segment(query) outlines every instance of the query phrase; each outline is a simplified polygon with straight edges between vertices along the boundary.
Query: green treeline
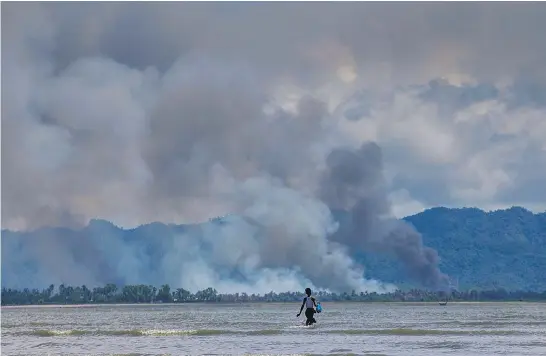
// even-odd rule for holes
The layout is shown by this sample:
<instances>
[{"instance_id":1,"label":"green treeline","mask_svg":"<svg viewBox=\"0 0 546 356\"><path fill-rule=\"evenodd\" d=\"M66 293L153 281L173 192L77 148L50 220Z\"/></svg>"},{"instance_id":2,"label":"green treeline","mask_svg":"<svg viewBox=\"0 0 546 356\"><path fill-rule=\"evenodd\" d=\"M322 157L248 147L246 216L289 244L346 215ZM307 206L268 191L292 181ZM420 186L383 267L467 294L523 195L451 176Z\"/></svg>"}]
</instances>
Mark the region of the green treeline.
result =
<instances>
[{"instance_id":1,"label":"green treeline","mask_svg":"<svg viewBox=\"0 0 546 356\"><path fill-rule=\"evenodd\" d=\"M1 305L71 304L114 303L178 303L201 302L243 303L252 302L300 302L305 295L301 292L268 293L263 295L242 293L228 294L220 294L214 288L209 288L193 293L181 288L174 290L167 284L158 288L148 285L126 285L120 288L114 284L108 284L102 287L88 288L84 285L74 287L61 284L56 292L54 284L43 290L33 289L25 289L21 290L2 288L1 297ZM440 293L416 289L411 289L406 291L398 290L394 292L385 294L371 293L331 293L320 291L314 294L321 301L389 302L413 301L418 302L432 302L448 300L453 301L546 301L546 291L541 292L523 291L507 291L503 289L489 290L481 290L455 291L448 295Z\"/></svg>"}]
</instances>

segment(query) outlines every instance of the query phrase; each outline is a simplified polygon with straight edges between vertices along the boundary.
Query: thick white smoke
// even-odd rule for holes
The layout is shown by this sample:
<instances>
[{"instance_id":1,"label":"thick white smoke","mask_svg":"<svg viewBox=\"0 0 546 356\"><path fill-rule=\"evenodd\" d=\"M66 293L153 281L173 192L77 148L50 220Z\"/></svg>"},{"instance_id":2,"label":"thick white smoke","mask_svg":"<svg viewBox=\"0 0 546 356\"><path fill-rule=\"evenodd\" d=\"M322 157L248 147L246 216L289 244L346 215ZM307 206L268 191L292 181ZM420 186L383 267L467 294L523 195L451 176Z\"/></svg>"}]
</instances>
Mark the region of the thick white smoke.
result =
<instances>
[{"instance_id":1,"label":"thick white smoke","mask_svg":"<svg viewBox=\"0 0 546 356\"><path fill-rule=\"evenodd\" d=\"M229 212L237 216L229 224L193 226L189 231L153 225L128 232L95 223L78 232L63 230L40 231L2 238L2 282L20 286L54 283L158 283L162 281L194 289L212 285L219 290L263 291L300 288L305 285L342 290L383 290L381 283L365 278L365 269L352 258L358 251L374 249L379 253L393 253L414 271L414 277L428 285L439 285L444 278L437 268L438 255L423 246L420 235L407 226L393 222L385 188L381 155L363 143L378 136L374 127L348 125L346 121L379 115L367 101L390 95L366 95L352 114L339 104L361 87L389 88L458 72L471 54L477 64L495 57L505 74L530 58L522 54L512 61L480 52L483 47L473 34L459 31L476 19L466 8L460 10L466 22L452 21L452 6L431 6L424 8L360 5L348 6L288 4L284 5L190 4L69 4L9 3L2 6L2 228L25 231L45 226L84 228L91 219L102 218L128 228L151 222L194 223ZM435 163L459 157L448 134L435 151L417 135L408 141L424 152L434 154ZM411 20L423 13L441 19L446 32L432 30L434 23L416 29ZM342 230L332 214L336 208L351 214L351 225ZM402 115L411 104L396 97L392 116ZM486 71L469 69L475 76L494 77L493 65ZM494 176L499 186L510 178L497 170ZM427 127L426 137L435 137L439 126ZM393 137L412 127L398 125ZM483 16L506 10L479 10ZM460 33L460 38L446 38L445 32ZM401 57L391 47L404 51Z\"/></svg>"},{"instance_id":2,"label":"thick white smoke","mask_svg":"<svg viewBox=\"0 0 546 356\"><path fill-rule=\"evenodd\" d=\"M180 234L171 241L173 247L159 260L160 266L144 263L148 257L142 248L99 230L72 242L55 235L60 232L30 238L20 251L32 250L28 263L36 261L44 282L103 283L115 276L124 283L156 283L164 281L194 289L214 285L220 290L232 291L245 285L267 291L273 287L300 288L305 284L338 290L384 290L378 282L364 280L362 268L351 259L345 246L332 243L327 239L337 228L328 208L314 193L328 144L327 137L333 135L321 126L329 113L321 101L308 97L301 98L294 113L277 108L267 114L263 108L272 104L255 74L246 67L200 55L182 58L163 74L151 69L140 71L103 58L82 58L57 73L48 73L32 82L33 95L17 110L27 118L23 121L16 115L7 115L8 131L21 130L17 140L7 145L4 164L11 168L6 179L8 186L21 187L25 182L18 177L41 177L23 190L7 192L5 221L9 227L18 220L24 229L52 226L83 227L92 217L105 218L124 225L154 221L177 222L204 220L214 214L228 211L243 218L226 227L206 226L197 232ZM232 277L219 275L219 271L235 269L241 274L242 280L233 287ZM7 265L5 282L14 283L10 269L16 267ZM18 274L17 284L24 283L32 277ZM211 251L201 250L201 244L211 245ZM90 248L95 252L84 257L83 250ZM17 159L22 151L27 159ZM151 234L149 244L158 237Z\"/></svg>"}]
</instances>

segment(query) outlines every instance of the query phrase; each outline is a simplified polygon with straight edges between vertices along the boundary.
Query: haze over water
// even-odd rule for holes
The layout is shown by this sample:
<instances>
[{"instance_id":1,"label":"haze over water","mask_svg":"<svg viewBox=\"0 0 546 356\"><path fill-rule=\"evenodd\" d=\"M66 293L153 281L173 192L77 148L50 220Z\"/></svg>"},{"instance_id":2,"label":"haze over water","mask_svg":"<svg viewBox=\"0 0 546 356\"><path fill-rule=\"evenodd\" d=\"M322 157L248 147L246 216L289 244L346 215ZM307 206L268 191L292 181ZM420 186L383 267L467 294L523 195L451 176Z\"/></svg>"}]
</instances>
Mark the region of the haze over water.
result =
<instances>
[{"instance_id":1,"label":"haze over water","mask_svg":"<svg viewBox=\"0 0 546 356\"><path fill-rule=\"evenodd\" d=\"M386 303L326 303L324 312L317 316L318 323L313 329L302 326L303 318L295 318L300 305L294 303L278 304L262 304L213 305L195 304L169 305L118 305L75 307L18 307L2 308L2 355L128 355L279 354L305 354L328 355L350 354L365 355L546 355L546 305L538 303L456 303L443 307L436 304Z\"/></svg>"}]
</instances>

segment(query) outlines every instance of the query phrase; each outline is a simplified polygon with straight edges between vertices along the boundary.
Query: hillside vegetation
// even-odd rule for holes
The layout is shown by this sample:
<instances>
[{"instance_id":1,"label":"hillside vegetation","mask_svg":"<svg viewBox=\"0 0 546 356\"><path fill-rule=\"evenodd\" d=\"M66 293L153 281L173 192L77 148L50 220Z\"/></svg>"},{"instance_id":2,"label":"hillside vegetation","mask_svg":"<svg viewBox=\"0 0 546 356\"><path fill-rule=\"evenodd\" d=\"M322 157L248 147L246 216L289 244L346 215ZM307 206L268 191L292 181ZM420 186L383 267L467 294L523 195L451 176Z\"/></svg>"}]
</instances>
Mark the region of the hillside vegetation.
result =
<instances>
[{"instance_id":1,"label":"hillside vegetation","mask_svg":"<svg viewBox=\"0 0 546 356\"><path fill-rule=\"evenodd\" d=\"M460 289L492 289L503 288L509 290L542 290L546 288L546 213L535 214L519 206L508 209L488 212L473 208L452 209L446 208L434 208L403 219L413 225L423 236L424 244L437 250L441 258L440 266L443 272L458 280ZM365 255L368 276L374 277L404 285L411 286L411 282L406 280L400 264L388 258L375 256Z\"/></svg>"},{"instance_id":2,"label":"hillside vegetation","mask_svg":"<svg viewBox=\"0 0 546 356\"><path fill-rule=\"evenodd\" d=\"M64 228L51 228L22 233L2 231L2 274L3 286L21 288L45 287L51 283L71 282L53 272L55 268L78 284L91 270L105 281L116 272L127 277L121 279L113 277L105 283L128 284L163 284L175 279L174 273L180 273L179 269L166 269L165 258L177 245L177 234L196 227L155 223L130 230L123 230L104 220L94 220L85 229L77 231ZM459 290L494 290L498 289L542 291L546 290L546 213L536 214L519 207L490 212L472 208L457 209L433 208L404 219L422 233L424 244L437 250L441 258L440 269L459 282ZM401 263L387 256L367 253L354 256L366 266L366 277L394 283L401 289L420 288L407 277ZM135 266L130 269L119 270L120 266ZM180 258L176 253L172 258ZM45 253L49 258L43 258Z\"/></svg>"}]
</instances>

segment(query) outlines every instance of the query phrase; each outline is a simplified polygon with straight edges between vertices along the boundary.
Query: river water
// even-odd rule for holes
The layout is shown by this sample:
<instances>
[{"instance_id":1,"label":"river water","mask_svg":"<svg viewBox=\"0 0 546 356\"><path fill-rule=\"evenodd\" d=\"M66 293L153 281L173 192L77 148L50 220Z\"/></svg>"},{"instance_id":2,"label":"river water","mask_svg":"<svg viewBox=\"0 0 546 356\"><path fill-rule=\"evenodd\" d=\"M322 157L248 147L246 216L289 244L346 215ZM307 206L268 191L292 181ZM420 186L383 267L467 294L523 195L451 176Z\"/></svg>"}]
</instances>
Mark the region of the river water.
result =
<instances>
[{"instance_id":1,"label":"river water","mask_svg":"<svg viewBox=\"0 0 546 356\"><path fill-rule=\"evenodd\" d=\"M300 306L294 303L280 304L262 304L214 305L194 304L164 305L116 305L69 307L2 307L1 322L1 336L2 355L200 355L289 354L342 355L346 354L369 355L519 355L546 355L546 303L452 303L448 305L409 303L323 303L324 311L316 316L318 323L310 327L303 326L304 317L295 318Z\"/></svg>"}]
</instances>

